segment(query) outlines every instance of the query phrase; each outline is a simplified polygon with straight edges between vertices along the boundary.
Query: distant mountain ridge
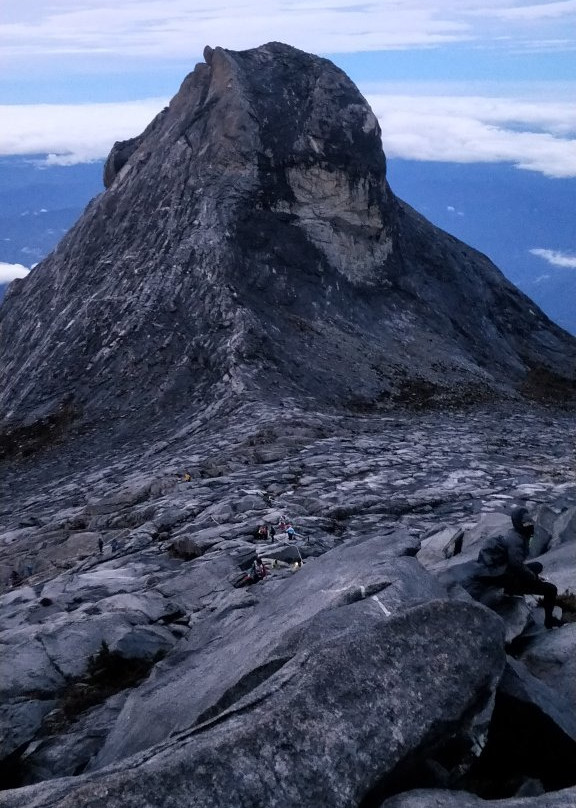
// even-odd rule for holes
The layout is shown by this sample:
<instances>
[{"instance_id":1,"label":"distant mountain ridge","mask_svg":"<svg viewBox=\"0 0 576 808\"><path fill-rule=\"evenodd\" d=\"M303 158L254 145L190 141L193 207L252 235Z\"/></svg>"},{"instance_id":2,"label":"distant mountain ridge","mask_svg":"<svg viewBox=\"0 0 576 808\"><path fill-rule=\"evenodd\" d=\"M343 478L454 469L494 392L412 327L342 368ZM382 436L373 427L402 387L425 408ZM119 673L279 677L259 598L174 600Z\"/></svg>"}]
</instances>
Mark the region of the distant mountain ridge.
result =
<instances>
[{"instance_id":1,"label":"distant mountain ridge","mask_svg":"<svg viewBox=\"0 0 576 808\"><path fill-rule=\"evenodd\" d=\"M46 155L31 155L24 157L0 157L0 262L19 264L29 267L43 259L57 244L73 224L77 221L88 202L102 190L102 162L65 166L45 165Z\"/></svg>"},{"instance_id":2,"label":"distant mountain ridge","mask_svg":"<svg viewBox=\"0 0 576 808\"><path fill-rule=\"evenodd\" d=\"M106 164L107 191L95 198L58 246L25 280L13 283L0 311L2 404L6 425L33 424L59 411L88 423L131 417L137 430L172 412L204 408L209 401L256 396L309 398L334 407L377 408L416 401L464 403L553 392L560 396L573 394L576 341L548 320L484 256L435 227L393 194L388 184L379 126L368 104L345 74L328 61L275 42L249 51L206 50L206 62L196 66L170 104L139 137L115 146Z\"/></svg>"}]
</instances>

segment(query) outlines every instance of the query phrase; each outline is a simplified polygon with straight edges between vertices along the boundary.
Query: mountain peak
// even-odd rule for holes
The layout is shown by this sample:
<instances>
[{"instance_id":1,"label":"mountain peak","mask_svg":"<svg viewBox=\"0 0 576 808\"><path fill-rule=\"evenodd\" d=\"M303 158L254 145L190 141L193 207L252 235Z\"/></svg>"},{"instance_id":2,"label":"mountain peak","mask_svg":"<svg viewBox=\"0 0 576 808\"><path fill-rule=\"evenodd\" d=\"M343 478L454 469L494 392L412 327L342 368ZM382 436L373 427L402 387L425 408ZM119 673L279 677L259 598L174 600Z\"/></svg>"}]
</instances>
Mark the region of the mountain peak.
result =
<instances>
[{"instance_id":1,"label":"mountain peak","mask_svg":"<svg viewBox=\"0 0 576 808\"><path fill-rule=\"evenodd\" d=\"M369 105L350 79L330 61L275 42L242 52L206 47L204 60L185 79L172 101L137 138L114 145L105 167L106 191L96 198L54 252L9 293L0 312L2 404L8 427L35 423L66 407L87 422L137 414L141 425L170 413L206 407L207 402L246 395L311 398L333 406L383 407L413 401L469 401L522 395L536 374L546 372L563 391L573 387L576 341L554 325L483 256L435 227L395 197L388 185L379 125Z\"/></svg>"}]
</instances>

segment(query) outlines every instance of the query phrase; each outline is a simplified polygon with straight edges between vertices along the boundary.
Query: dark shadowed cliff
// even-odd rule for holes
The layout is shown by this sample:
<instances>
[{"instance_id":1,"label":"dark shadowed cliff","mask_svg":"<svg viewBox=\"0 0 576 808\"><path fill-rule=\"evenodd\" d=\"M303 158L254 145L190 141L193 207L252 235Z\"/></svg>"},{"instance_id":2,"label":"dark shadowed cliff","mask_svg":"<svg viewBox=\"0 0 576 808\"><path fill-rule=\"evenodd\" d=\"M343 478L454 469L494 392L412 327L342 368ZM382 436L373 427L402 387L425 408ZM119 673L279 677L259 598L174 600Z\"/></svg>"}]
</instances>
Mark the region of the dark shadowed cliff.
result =
<instances>
[{"instance_id":1,"label":"dark shadowed cliff","mask_svg":"<svg viewBox=\"0 0 576 808\"><path fill-rule=\"evenodd\" d=\"M573 384L576 341L554 325L482 255L436 228L395 197L386 182L386 167L377 119L353 83L331 62L275 42L243 53L210 48L169 104L137 139L115 145L105 169L106 191L96 198L56 250L23 281L14 282L0 311L0 402L6 427L80 419L87 423L137 412L141 424L164 413L195 409L230 396L310 397L326 405L378 407L414 399L472 401L555 390L563 397Z\"/></svg>"}]
</instances>

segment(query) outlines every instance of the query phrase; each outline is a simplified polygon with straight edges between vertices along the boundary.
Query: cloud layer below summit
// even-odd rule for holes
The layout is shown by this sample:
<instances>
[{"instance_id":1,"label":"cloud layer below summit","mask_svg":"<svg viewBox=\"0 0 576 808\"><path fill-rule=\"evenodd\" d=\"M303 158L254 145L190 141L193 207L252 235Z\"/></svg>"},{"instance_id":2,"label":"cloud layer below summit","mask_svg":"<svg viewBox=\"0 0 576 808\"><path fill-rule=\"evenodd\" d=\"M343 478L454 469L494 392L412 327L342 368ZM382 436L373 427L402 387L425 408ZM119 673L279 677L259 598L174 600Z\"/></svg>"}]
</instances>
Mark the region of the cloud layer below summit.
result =
<instances>
[{"instance_id":1,"label":"cloud layer below summit","mask_svg":"<svg viewBox=\"0 0 576 808\"><path fill-rule=\"evenodd\" d=\"M498 97L415 95L367 92L367 97L381 124L384 150L387 156L416 160L465 163L478 162L486 163L505 162L552 177L576 177L576 117L569 102L535 103L521 99ZM66 105L2 105L0 109L3 125L0 135L0 154L10 155L50 154L49 162L65 165L105 158L114 142L138 135L170 99L153 98L134 102Z\"/></svg>"}]
</instances>

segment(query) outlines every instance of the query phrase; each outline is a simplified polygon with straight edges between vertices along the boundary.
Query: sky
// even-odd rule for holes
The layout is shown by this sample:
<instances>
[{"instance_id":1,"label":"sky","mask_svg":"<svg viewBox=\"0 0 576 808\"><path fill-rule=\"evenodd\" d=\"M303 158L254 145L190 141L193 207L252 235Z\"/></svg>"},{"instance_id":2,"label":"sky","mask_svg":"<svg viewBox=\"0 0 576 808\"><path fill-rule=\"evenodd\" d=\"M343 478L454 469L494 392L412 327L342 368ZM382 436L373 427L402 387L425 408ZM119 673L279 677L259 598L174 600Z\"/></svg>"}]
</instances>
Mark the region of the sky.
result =
<instances>
[{"instance_id":1,"label":"sky","mask_svg":"<svg viewBox=\"0 0 576 808\"><path fill-rule=\"evenodd\" d=\"M177 91L184 77L195 67L206 44L238 51L276 40L330 58L354 80L379 118L386 157L455 162L506 163L553 178L576 178L576 0L265 0L84 0L1 0L0 15L0 155L49 154L48 161L66 165L105 157L114 141L138 135ZM575 255L542 255L543 260L575 262Z\"/></svg>"}]
</instances>

